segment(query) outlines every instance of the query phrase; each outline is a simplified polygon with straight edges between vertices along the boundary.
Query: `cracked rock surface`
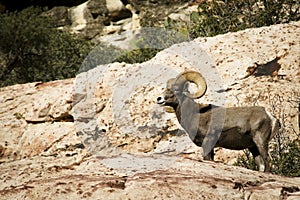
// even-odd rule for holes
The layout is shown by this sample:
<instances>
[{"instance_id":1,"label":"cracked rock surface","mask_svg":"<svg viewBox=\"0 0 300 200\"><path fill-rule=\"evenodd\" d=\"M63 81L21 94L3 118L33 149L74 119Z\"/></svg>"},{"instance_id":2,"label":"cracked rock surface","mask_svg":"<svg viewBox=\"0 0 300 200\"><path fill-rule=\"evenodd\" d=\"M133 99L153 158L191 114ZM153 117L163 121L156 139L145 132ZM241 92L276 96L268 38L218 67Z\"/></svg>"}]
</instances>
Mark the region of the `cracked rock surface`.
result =
<instances>
[{"instance_id":1,"label":"cracked rock surface","mask_svg":"<svg viewBox=\"0 0 300 200\"><path fill-rule=\"evenodd\" d=\"M62 160L51 158L36 158L17 161L9 163L1 167L1 182L0 199L112 199L295 199L299 198L300 192L300 179L277 176L268 173L264 173L248 170L243 168L230 166L218 163L194 160L177 156L136 156L128 154L123 154L118 156L106 158L100 157L85 157Z\"/></svg>"},{"instance_id":2,"label":"cracked rock surface","mask_svg":"<svg viewBox=\"0 0 300 200\"><path fill-rule=\"evenodd\" d=\"M286 129L292 138L298 130L298 119L296 101L299 96L300 81L299 70L300 42L299 21L288 24L284 24L247 30L208 38L199 38L193 41L175 45L159 53L150 61L139 64L114 63L98 66L71 79L55 81L47 83L31 83L0 88L0 199L252 199L300 199L300 178L291 178L253 171L231 165L237 156L237 152L221 149L216 150L216 162L202 161L201 148L195 146L180 127L173 113L169 113L156 104L156 99L161 93L168 79L176 76L179 72L197 68L208 80L208 92L200 101L204 103L220 103L228 106L261 105L278 117L284 115ZM244 76L248 69L257 63L262 65L271 61L280 56L278 76Z\"/></svg>"}]
</instances>

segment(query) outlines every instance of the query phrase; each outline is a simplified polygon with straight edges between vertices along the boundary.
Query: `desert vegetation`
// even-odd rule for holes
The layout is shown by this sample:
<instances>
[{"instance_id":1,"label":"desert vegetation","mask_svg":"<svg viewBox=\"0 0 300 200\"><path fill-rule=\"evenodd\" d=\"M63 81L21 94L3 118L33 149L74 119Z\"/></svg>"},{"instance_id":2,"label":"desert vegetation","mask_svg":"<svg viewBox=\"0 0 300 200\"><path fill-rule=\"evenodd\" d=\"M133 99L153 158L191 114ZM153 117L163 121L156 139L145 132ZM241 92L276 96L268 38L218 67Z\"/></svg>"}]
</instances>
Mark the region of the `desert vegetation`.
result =
<instances>
[{"instance_id":1,"label":"desert vegetation","mask_svg":"<svg viewBox=\"0 0 300 200\"><path fill-rule=\"evenodd\" d=\"M203 36L213 36L229 32L233 32L245 29L266 26L294 21L298 21L300 18L300 7L296 0L274 0L276 1L268 0L257 1L253 0L227 0L223 1L217 0L211 0L209 1L203 1L199 4L197 12L193 12L190 16L190 23L184 25L183 22L169 20L166 25L171 28L179 27L187 30L191 38L195 38Z\"/></svg>"},{"instance_id":2,"label":"desert vegetation","mask_svg":"<svg viewBox=\"0 0 300 200\"><path fill-rule=\"evenodd\" d=\"M47 9L38 7L30 7L23 10L1 13L0 16L0 87L16 84L37 81L43 82L74 77L80 69L84 71L91 67L109 62L119 62L134 63L147 61L163 49L177 43L200 37L207 37L240 30L300 20L300 6L297 0L263 0L259 1L249 0L210 0L199 3L198 10L191 13L189 22L167 18L159 22L155 11L159 10L161 16L164 12L154 7L145 7L141 25L145 27L150 26L159 26L165 32L157 34L149 34L146 29L142 32L136 44L136 49L129 51L122 50L117 47L96 43L65 31L57 29L51 19L43 14ZM280 133L273 141L273 145L270 152L272 156L272 173L290 176L300 176L300 147L299 136L294 133L295 137L288 137L288 124L284 123L288 113L284 110L273 110L277 117L278 115L281 125ZM245 155L238 158L236 164L252 169L256 167L250 156L249 152L245 151ZM280 108L281 98L273 98L276 102L269 102L275 108ZM299 106L299 98L292 100L295 106ZM173 4L172 0L160 1ZM98 54L102 55L100 60Z\"/></svg>"},{"instance_id":3,"label":"desert vegetation","mask_svg":"<svg viewBox=\"0 0 300 200\"><path fill-rule=\"evenodd\" d=\"M272 112L279 116L280 126L279 133L274 138L271 143L269 153L271 157L271 172L277 174L288 176L293 176L300 177L300 136L292 125L287 122L287 117L291 115L290 111L289 109L285 109L283 96L276 95L271 98L272 94L268 94L269 99L269 103L271 107ZM241 166L245 167L249 169L257 170L254 160L251 156L249 150L244 150L244 155L238 157L234 165ZM295 94L294 97L288 98L289 108L296 108L300 109L300 98L299 94ZM253 97L252 102L258 102L260 97ZM300 129L300 125L298 128Z\"/></svg>"},{"instance_id":4,"label":"desert vegetation","mask_svg":"<svg viewBox=\"0 0 300 200\"><path fill-rule=\"evenodd\" d=\"M64 31L59 30L51 23L51 19L42 14L46 9L35 7L30 7L20 11L2 13L0 16L0 61L1 65L0 72L0 87L15 84L36 81L48 81L67 78L74 77L78 71L84 59L95 46L99 45L106 49L105 44L94 44L89 40L83 39ZM171 31L167 34L154 35L150 38L146 36L150 33L141 33L140 39L137 43L138 48L130 51L121 51L117 48L106 47L120 53L119 57L113 61L125 62L130 63L143 62L152 58L158 52L176 43L203 36L213 36L219 34L241 30L247 28L251 28L300 20L299 4L293 0L274 1L268 0L259 1L249 0L235 0L217 1L213 0L199 2L198 11L190 14L190 22L186 22L179 20L172 20L168 18L160 25L165 29L179 33L180 37L173 37ZM142 17L142 26L155 26L159 24L154 16L156 8L150 7L145 7ZM155 42L161 44L157 49L150 45ZM99 64L104 64L97 62L97 58L90 57L90 61ZM175 3L172 1L166 1L167 4Z\"/></svg>"},{"instance_id":5,"label":"desert vegetation","mask_svg":"<svg viewBox=\"0 0 300 200\"><path fill-rule=\"evenodd\" d=\"M1 55L0 82L0 86L5 86L20 83L39 81L49 81L73 77L79 68L84 58L90 49L90 45L88 41L85 41L62 31L56 29L52 24L50 19L42 15L43 9L34 7L30 7L18 12L5 13L0 15L0 49Z\"/></svg>"}]
</instances>

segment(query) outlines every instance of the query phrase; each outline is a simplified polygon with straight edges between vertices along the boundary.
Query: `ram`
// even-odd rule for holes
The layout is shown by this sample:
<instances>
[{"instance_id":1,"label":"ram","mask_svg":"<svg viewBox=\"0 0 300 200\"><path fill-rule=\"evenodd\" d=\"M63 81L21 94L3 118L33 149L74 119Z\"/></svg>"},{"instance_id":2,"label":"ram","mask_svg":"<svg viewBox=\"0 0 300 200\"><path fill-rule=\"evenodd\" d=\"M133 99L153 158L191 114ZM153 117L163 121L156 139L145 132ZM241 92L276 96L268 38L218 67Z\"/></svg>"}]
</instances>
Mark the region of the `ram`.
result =
<instances>
[{"instance_id":1,"label":"ram","mask_svg":"<svg viewBox=\"0 0 300 200\"><path fill-rule=\"evenodd\" d=\"M279 131L279 124L278 120L266 111L264 107L255 106L249 107L221 107L209 104L199 104L194 100L201 97L206 93L207 87L206 81L200 73L193 71L187 71L180 74L175 78L171 79L167 82L167 87L161 96L157 98L157 103L166 106L172 107L180 124L187 133L192 141L198 146L203 147L205 160L213 160L214 154L213 147L220 147L235 150L249 149L253 156L256 164L258 165L259 171L270 171L268 148L269 142ZM195 92L190 92L188 86L192 82L197 88Z\"/></svg>"}]
</instances>

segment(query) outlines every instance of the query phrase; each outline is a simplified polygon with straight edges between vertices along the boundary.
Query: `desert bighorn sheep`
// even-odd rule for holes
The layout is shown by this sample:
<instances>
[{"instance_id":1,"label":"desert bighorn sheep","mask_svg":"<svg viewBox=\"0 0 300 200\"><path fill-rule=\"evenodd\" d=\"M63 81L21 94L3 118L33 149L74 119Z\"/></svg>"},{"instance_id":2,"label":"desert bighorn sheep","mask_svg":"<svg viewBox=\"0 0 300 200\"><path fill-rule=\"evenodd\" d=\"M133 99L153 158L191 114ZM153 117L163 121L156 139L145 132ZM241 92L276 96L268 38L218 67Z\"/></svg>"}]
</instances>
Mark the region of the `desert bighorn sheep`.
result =
<instances>
[{"instance_id":1,"label":"desert bighorn sheep","mask_svg":"<svg viewBox=\"0 0 300 200\"><path fill-rule=\"evenodd\" d=\"M204 160L213 160L213 147L221 147L236 150L249 149L252 154L259 169L259 171L269 171L270 169L269 163L268 144L271 139L279 132L279 121L264 109L266 108L257 106L247 107L232 107L228 108L211 105L198 104L193 100L201 97L205 94L207 86L206 81L200 73L192 71L188 71L180 74L175 78L171 79L167 82L167 87L162 96L157 98L157 103L165 106L169 106L173 108L176 114L177 119L181 125L188 134L192 141L198 146L206 145L208 139L214 137L215 142L211 143L211 146L204 155ZM194 83L197 87L197 91L193 93L189 92L187 85L189 82ZM218 112L222 114L221 119L213 119L212 114ZM212 123L217 125L212 125Z\"/></svg>"}]
</instances>

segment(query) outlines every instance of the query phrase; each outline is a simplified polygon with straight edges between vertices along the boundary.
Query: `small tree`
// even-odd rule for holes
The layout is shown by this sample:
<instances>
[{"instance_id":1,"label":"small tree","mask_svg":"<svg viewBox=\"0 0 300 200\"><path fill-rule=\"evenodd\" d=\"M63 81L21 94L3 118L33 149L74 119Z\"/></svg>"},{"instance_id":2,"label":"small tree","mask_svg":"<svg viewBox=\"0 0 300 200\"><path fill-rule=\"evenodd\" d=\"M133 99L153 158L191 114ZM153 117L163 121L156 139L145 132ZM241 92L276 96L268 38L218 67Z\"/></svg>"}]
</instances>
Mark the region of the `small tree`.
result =
<instances>
[{"instance_id":1,"label":"small tree","mask_svg":"<svg viewBox=\"0 0 300 200\"><path fill-rule=\"evenodd\" d=\"M272 166L273 164L272 171L273 173L278 174L289 176L293 176L298 177L300 176L300 142L299 140L295 140L286 144L281 148L281 152L279 152L274 149L271 153L273 159L272 160Z\"/></svg>"},{"instance_id":2,"label":"small tree","mask_svg":"<svg viewBox=\"0 0 300 200\"><path fill-rule=\"evenodd\" d=\"M51 25L51 19L45 17L40 14L44 11L40 8L30 7L18 12L14 12L2 14L0 16L0 55L2 58L0 70L0 86L4 86L19 83L23 83L35 81L47 81L65 78L73 77L79 68L85 56L88 52L90 48L90 44L69 34L58 30Z\"/></svg>"},{"instance_id":3,"label":"small tree","mask_svg":"<svg viewBox=\"0 0 300 200\"><path fill-rule=\"evenodd\" d=\"M219 34L241 30L248 28L252 28L264 26L269 26L274 24L285 23L292 21L298 21L300 18L300 5L298 1L292 0L264 0L260 1L252 0L212 0L208 1L202 1L199 5L198 10L200 11L191 13L191 26L189 27L189 31L192 38L203 36L213 36Z\"/></svg>"}]
</instances>

